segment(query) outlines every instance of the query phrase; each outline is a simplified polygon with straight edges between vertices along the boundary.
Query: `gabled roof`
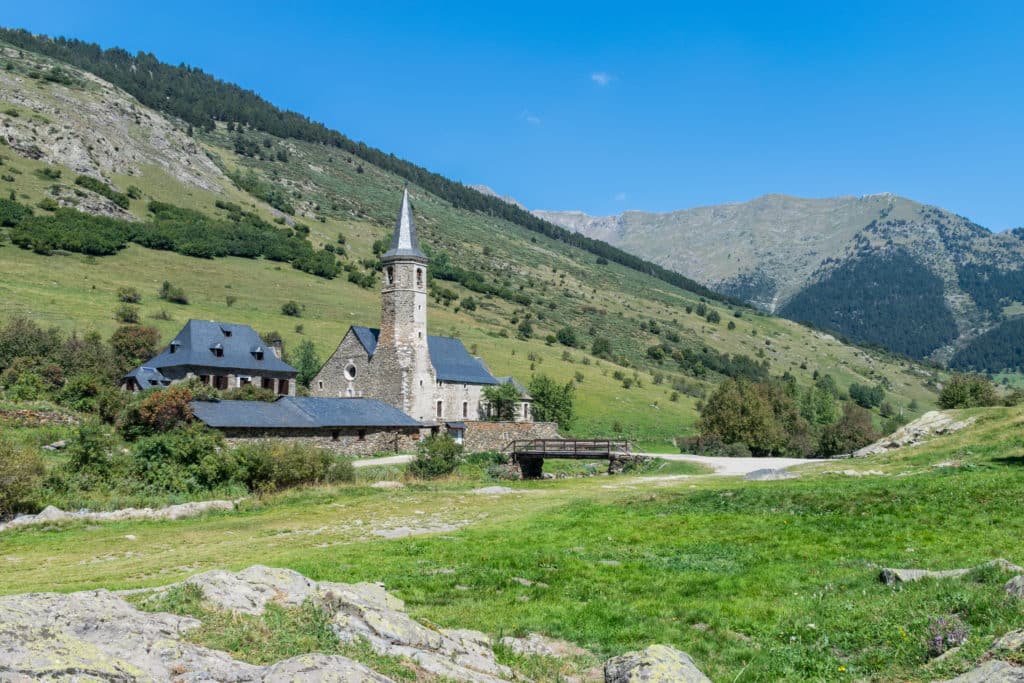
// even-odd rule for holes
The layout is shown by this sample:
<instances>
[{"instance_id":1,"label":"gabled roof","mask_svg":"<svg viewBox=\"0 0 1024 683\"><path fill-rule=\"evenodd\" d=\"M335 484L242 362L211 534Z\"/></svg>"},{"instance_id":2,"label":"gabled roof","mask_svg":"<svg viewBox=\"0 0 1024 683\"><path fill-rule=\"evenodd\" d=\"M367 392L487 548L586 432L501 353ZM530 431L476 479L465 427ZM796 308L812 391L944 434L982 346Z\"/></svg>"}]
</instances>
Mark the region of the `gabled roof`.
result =
<instances>
[{"instance_id":1,"label":"gabled roof","mask_svg":"<svg viewBox=\"0 0 1024 683\"><path fill-rule=\"evenodd\" d=\"M427 257L420 248L412 207L409 197L408 188L404 188L402 202L399 210L391 243L390 249L381 256L381 261L409 257L426 261Z\"/></svg>"},{"instance_id":2,"label":"gabled roof","mask_svg":"<svg viewBox=\"0 0 1024 683\"><path fill-rule=\"evenodd\" d=\"M255 375L268 375L294 377L297 373L296 369L276 357L271 349L250 326L212 321L190 320L163 352L144 365L158 369L176 367L201 367L248 372ZM221 355L214 354L215 349L222 350Z\"/></svg>"},{"instance_id":3,"label":"gabled roof","mask_svg":"<svg viewBox=\"0 0 1024 683\"><path fill-rule=\"evenodd\" d=\"M498 380L493 376L480 360L471 355L460 340L442 336L428 336L428 348L438 381L491 385L498 384ZM379 336L379 329L354 326L351 329L371 358L375 354Z\"/></svg>"},{"instance_id":4,"label":"gabled roof","mask_svg":"<svg viewBox=\"0 0 1024 683\"><path fill-rule=\"evenodd\" d=\"M162 375L156 368L148 366L141 366L128 373L123 380L134 379L137 385L142 389L168 386L172 382Z\"/></svg>"},{"instance_id":5,"label":"gabled roof","mask_svg":"<svg viewBox=\"0 0 1024 683\"><path fill-rule=\"evenodd\" d=\"M495 378L499 384L512 384L517 390L523 400L533 400L524 386L513 376L504 376Z\"/></svg>"},{"instance_id":6,"label":"gabled roof","mask_svg":"<svg viewBox=\"0 0 1024 683\"><path fill-rule=\"evenodd\" d=\"M282 397L272 403L257 401L194 401L190 404L194 416L210 427L219 428L273 429L304 429L356 427L419 427L420 423L394 407L373 399L354 398Z\"/></svg>"}]
</instances>

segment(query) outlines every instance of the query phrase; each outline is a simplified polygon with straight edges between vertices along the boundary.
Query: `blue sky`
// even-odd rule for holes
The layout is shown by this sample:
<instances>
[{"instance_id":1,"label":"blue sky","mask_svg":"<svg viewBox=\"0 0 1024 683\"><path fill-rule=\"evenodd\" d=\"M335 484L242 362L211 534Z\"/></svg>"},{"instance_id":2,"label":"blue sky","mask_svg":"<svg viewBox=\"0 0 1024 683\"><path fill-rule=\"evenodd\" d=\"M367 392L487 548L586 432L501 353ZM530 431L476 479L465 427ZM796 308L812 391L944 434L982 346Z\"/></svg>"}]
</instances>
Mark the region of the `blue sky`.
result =
<instances>
[{"instance_id":1,"label":"blue sky","mask_svg":"<svg viewBox=\"0 0 1024 683\"><path fill-rule=\"evenodd\" d=\"M171 63L185 62L256 91L279 106L294 109L354 137L466 183L484 183L535 208L576 209L601 215L629 209L660 211L750 198L772 192L814 197L891 192L948 208L995 230L1024 225L1024 49L1024 3L976 2L602 3L356 2L138 3L96 2L12 3L0 13L1 24L150 52Z\"/></svg>"}]
</instances>

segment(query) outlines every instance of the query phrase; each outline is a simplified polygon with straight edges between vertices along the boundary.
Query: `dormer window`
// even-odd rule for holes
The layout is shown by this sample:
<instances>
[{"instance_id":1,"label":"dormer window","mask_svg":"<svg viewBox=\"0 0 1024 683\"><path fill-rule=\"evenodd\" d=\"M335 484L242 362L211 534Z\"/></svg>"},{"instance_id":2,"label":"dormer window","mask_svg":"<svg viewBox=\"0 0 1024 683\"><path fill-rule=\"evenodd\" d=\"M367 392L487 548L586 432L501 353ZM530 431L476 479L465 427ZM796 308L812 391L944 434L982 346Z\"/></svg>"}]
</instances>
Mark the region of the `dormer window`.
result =
<instances>
[{"instance_id":1,"label":"dormer window","mask_svg":"<svg viewBox=\"0 0 1024 683\"><path fill-rule=\"evenodd\" d=\"M262 361L264 357L264 349L260 346L256 346L258 347L253 348L251 352L254 358L259 361Z\"/></svg>"},{"instance_id":2,"label":"dormer window","mask_svg":"<svg viewBox=\"0 0 1024 683\"><path fill-rule=\"evenodd\" d=\"M211 347L212 354L216 357L223 357L224 353L224 349L222 344L218 343Z\"/></svg>"},{"instance_id":3,"label":"dormer window","mask_svg":"<svg viewBox=\"0 0 1024 683\"><path fill-rule=\"evenodd\" d=\"M225 338L226 337L231 337L232 335L232 331L230 328L222 327L221 330Z\"/></svg>"},{"instance_id":4,"label":"dormer window","mask_svg":"<svg viewBox=\"0 0 1024 683\"><path fill-rule=\"evenodd\" d=\"M169 353L173 354L176 353L177 348L181 345L181 343L175 340L170 343L168 349L169 349Z\"/></svg>"}]
</instances>

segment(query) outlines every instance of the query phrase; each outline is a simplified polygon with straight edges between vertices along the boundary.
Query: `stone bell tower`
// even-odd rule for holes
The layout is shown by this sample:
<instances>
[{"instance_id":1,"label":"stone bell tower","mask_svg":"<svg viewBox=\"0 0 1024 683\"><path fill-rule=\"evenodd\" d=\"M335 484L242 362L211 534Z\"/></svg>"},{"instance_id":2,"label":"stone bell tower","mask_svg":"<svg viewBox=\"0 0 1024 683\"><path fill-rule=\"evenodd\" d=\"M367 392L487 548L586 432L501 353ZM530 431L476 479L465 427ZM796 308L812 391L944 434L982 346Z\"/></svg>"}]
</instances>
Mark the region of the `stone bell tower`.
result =
<instances>
[{"instance_id":1,"label":"stone bell tower","mask_svg":"<svg viewBox=\"0 0 1024 683\"><path fill-rule=\"evenodd\" d=\"M436 419L434 404L436 385L436 375L430 359L427 330L427 258L420 248L407 187L404 191L390 248L382 257L382 306L380 332L372 363L379 379L380 398L402 410L415 419L425 421Z\"/></svg>"}]
</instances>

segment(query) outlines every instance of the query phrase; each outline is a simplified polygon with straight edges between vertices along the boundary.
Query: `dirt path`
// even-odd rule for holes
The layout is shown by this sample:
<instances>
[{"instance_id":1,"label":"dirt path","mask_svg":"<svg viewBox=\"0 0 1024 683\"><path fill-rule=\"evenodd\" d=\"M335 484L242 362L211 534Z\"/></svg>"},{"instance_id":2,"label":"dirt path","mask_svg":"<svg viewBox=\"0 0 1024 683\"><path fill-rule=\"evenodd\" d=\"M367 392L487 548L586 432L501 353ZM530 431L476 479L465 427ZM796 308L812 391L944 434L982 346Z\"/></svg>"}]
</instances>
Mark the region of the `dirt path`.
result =
<instances>
[{"instance_id":1,"label":"dirt path","mask_svg":"<svg viewBox=\"0 0 1024 683\"><path fill-rule=\"evenodd\" d=\"M665 454L637 453L636 455L672 461L686 461L706 465L714 470L714 475L725 476L741 476L760 469L786 469L796 465L824 461L819 459L731 457L717 457L683 454ZM372 458L353 461L353 467L383 466L404 464L409 462L415 457L411 455L398 455L386 457Z\"/></svg>"},{"instance_id":2,"label":"dirt path","mask_svg":"<svg viewBox=\"0 0 1024 683\"><path fill-rule=\"evenodd\" d=\"M639 455L671 461L684 461L698 463L712 468L715 475L724 476L741 476L757 470L766 469L786 469L793 466L807 463L824 462L820 459L807 459L789 458L717 457L683 454L658 454L636 453Z\"/></svg>"}]
</instances>

